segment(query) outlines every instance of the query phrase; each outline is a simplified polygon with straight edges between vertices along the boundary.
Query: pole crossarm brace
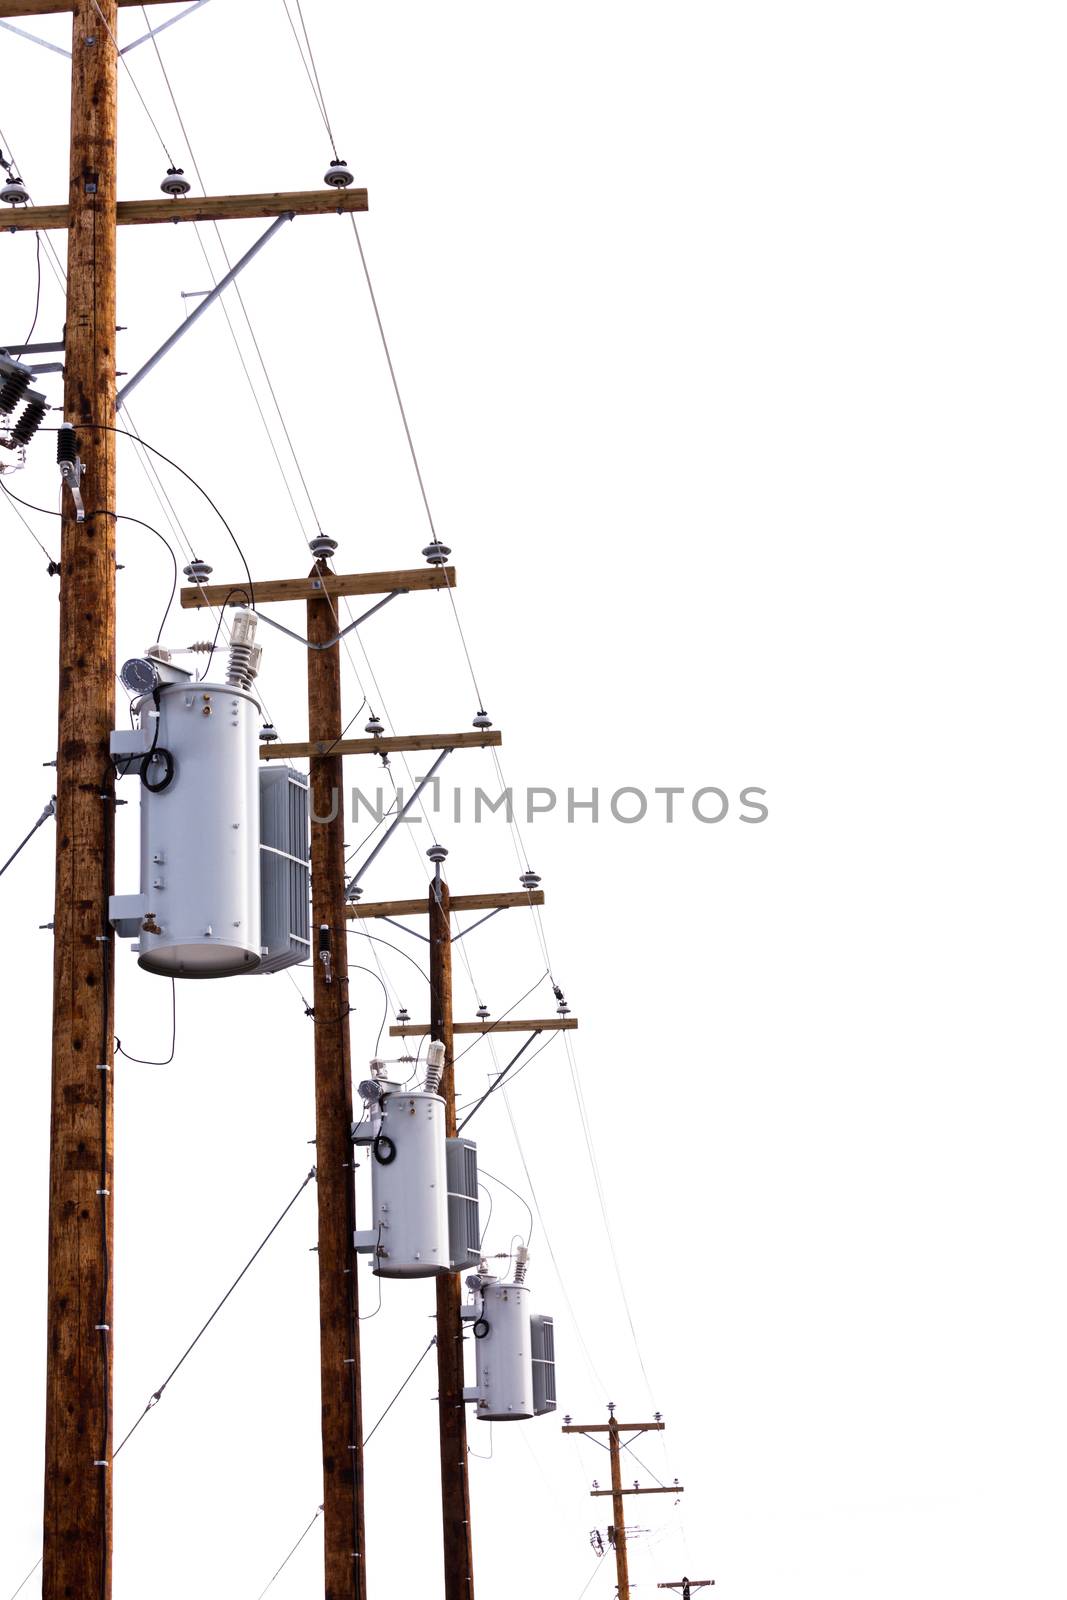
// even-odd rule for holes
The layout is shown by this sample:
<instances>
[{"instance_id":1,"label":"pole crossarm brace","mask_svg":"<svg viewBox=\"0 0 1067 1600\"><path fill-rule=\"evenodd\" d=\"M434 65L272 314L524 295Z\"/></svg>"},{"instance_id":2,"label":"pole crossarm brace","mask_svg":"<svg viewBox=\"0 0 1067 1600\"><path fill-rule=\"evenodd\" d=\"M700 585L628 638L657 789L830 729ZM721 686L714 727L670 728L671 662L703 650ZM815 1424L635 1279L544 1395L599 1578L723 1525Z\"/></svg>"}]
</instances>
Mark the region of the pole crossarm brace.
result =
<instances>
[{"instance_id":1,"label":"pole crossarm brace","mask_svg":"<svg viewBox=\"0 0 1067 1600\"><path fill-rule=\"evenodd\" d=\"M573 1030L578 1027L578 1019L574 1017L557 1018L527 1020L510 1018L504 1018L497 1021L487 1020L453 1023L454 1034L476 1034ZM431 1033L432 1023L392 1025L389 1030L391 1037L424 1037ZM566 1431L584 1431L575 1429ZM452 908L456 905L453 899Z\"/></svg>"},{"instance_id":2,"label":"pole crossarm brace","mask_svg":"<svg viewBox=\"0 0 1067 1600\"><path fill-rule=\"evenodd\" d=\"M341 739L331 745L323 742L276 743L260 745L260 759L264 761L297 759L328 755L382 754L391 752L475 748L502 745L502 735L499 729L473 732L374 737L363 739ZM425 903L418 902L419 911L426 912ZM257 585L256 598L260 598Z\"/></svg>"},{"instance_id":3,"label":"pole crossarm brace","mask_svg":"<svg viewBox=\"0 0 1067 1600\"><path fill-rule=\"evenodd\" d=\"M0 27L67 59L71 60L73 55L70 51L8 21L0 20Z\"/></svg>"},{"instance_id":4,"label":"pole crossarm brace","mask_svg":"<svg viewBox=\"0 0 1067 1600\"><path fill-rule=\"evenodd\" d=\"M275 219L265 232L202 300L196 308L127 382L118 393L116 399L116 410L121 410L126 398L189 331L285 223L292 220L295 214L289 211Z\"/></svg>"},{"instance_id":5,"label":"pole crossarm brace","mask_svg":"<svg viewBox=\"0 0 1067 1600\"><path fill-rule=\"evenodd\" d=\"M581 1425L570 1424L561 1426L561 1431L566 1434L573 1433L581 1434L598 1433L607 1433L611 1431L611 1424ZM666 1424L662 1422L655 1421L630 1424L620 1422L618 1426L619 1432L642 1431L664 1431Z\"/></svg>"},{"instance_id":6,"label":"pole crossarm brace","mask_svg":"<svg viewBox=\"0 0 1067 1600\"><path fill-rule=\"evenodd\" d=\"M684 1492L684 1486L676 1485L674 1486L632 1487L615 1491L611 1489L599 1489L590 1491L591 1497L606 1496L610 1497L617 1493L624 1495L669 1493L676 1494Z\"/></svg>"},{"instance_id":7,"label":"pole crossarm brace","mask_svg":"<svg viewBox=\"0 0 1067 1600\"><path fill-rule=\"evenodd\" d=\"M359 574L330 574L323 577L257 581L254 585L255 605L276 602L316 599L325 596L349 596L412 592L456 587L455 567L426 567ZM248 604L248 584L246 579L238 583L183 587L180 591L181 606L187 609L218 607L227 604L242 606Z\"/></svg>"},{"instance_id":8,"label":"pole crossarm brace","mask_svg":"<svg viewBox=\"0 0 1067 1600\"><path fill-rule=\"evenodd\" d=\"M450 900L450 911L502 910L528 906L541 906L545 904L544 891L531 890L491 894L453 895ZM400 916L427 914L427 905L424 899L413 899L351 904L346 909L346 916L356 919L376 918L389 919Z\"/></svg>"},{"instance_id":9,"label":"pole crossarm brace","mask_svg":"<svg viewBox=\"0 0 1067 1600\"><path fill-rule=\"evenodd\" d=\"M186 9L143 34L119 50L119 54L124 55L199 10L209 0L194 0ZM9 22L0 21L0 26L70 60L72 56L71 51L40 37ZM21 13L29 15L44 14L40 7ZM136 3L136 0L118 0L118 4ZM154 0L147 0L148 4Z\"/></svg>"},{"instance_id":10,"label":"pole crossarm brace","mask_svg":"<svg viewBox=\"0 0 1067 1600\"><path fill-rule=\"evenodd\" d=\"M117 202L118 225L143 225L165 223L223 221L250 218L275 218L290 215L322 215L331 213L364 212L368 210L368 192L365 188L340 190L236 195L213 197L126 201ZM0 228L9 231L46 231L66 229L69 225L69 205L13 207L5 211L0 222Z\"/></svg>"},{"instance_id":11,"label":"pole crossarm brace","mask_svg":"<svg viewBox=\"0 0 1067 1600\"><path fill-rule=\"evenodd\" d=\"M681 1592L688 1590L713 1586L716 1580L695 1580L684 1579L674 1582L665 1582L656 1584L658 1589L666 1589Z\"/></svg>"}]
</instances>

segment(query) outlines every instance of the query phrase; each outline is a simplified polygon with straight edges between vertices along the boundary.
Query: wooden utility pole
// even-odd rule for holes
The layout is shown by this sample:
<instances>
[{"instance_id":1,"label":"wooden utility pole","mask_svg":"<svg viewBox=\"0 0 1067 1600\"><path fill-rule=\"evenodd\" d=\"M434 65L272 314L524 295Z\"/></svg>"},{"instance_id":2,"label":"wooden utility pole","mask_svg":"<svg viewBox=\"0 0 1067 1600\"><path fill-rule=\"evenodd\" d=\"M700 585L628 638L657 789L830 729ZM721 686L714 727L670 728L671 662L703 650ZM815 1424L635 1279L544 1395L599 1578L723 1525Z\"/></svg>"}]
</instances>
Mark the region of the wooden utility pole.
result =
<instances>
[{"instance_id":1,"label":"wooden utility pole","mask_svg":"<svg viewBox=\"0 0 1067 1600\"><path fill-rule=\"evenodd\" d=\"M117 0L74 0L73 19L65 413L80 431L86 520L78 522L69 492L62 499L52 1075L48 1248L46 1422L42 1593L46 1600L108 1600L111 1590L112 1518L113 1091L113 936L108 920L114 856L114 776L108 749L114 721L115 628L115 437L105 430L115 419L117 50L106 32L117 28Z\"/></svg>"},{"instance_id":2,"label":"wooden utility pole","mask_svg":"<svg viewBox=\"0 0 1067 1600\"><path fill-rule=\"evenodd\" d=\"M473 1563L465 1399L461 1274L446 1271L436 1276L437 1336L445 1600L474 1600ZM445 1062L438 1091L445 1102L446 1137L456 1135L456 1106L453 1045L452 944L449 889L441 868L447 851L437 846L429 852L435 863L435 877L430 886L428 904L430 948L430 1037L445 1044Z\"/></svg>"},{"instance_id":3,"label":"wooden utility pole","mask_svg":"<svg viewBox=\"0 0 1067 1600\"><path fill-rule=\"evenodd\" d=\"M352 1140L352 1088L344 846L343 763L339 753L324 753L310 758L310 801L313 820L311 835L317 1189L326 1600L366 1600L362 1403ZM309 739L330 752L342 733L340 645L308 651ZM339 628L329 595L307 602L308 639L315 645L335 639ZM319 560L311 576L323 578L329 571L325 557Z\"/></svg>"},{"instance_id":4,"label":"wooden utility pole","mask_svg":"<svg viewBox=\"0 0 1067 1600\"><path fill-rule=\"evenodd\" d=\"M591 1492L593 1497L610 1495L612 1499L613 1524L611 1537L616 1559L618 1600L630 1600L624 1497L633 1494L667 1493L676 1494L683 1492L683 1487L676 1483L670 1486L643 1487L636 1483L631 1488L622 1488L620 1433L633 1431L635 1437L646 1431L662 1431L665 1425L659 1418L651 1422L620 1425L614 1415L614 1407L609 1405L610 1418L608 1424L574 1425L567 1418L562 1429L564 1433L594 1434L607 1433L610 1456L611 1490L602 1490L596 1485Z\"/></svg>"},{"instance_id":5,"label":"wooden utility pole","mask_svg":"<svg viewBox=\"0 0 1067 1600\"><path fill-rule=\"evenodd\" d=\"M679 1580L658 1583L656 1588L671 1590L681 1594L683 1600L691 1600L691 1590L714 1586L715 1580L690 1580L687 1576Z\"/></svg>"}]
</instances>

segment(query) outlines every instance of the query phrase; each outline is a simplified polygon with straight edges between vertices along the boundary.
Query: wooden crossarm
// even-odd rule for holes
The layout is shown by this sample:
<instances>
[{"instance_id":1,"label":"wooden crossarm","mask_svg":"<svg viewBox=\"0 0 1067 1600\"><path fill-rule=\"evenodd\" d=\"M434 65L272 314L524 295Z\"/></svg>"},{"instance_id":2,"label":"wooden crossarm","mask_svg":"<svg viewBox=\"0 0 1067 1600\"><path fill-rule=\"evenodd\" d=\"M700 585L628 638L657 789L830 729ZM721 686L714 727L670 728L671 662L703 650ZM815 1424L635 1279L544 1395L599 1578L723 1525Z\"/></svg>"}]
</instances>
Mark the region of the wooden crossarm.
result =
<instances>
[{"instance_id":1,"label":"wooden crossarm","mask_svg":"<svg viewBox=\"0 0 1067 1600\"><path fill-rule=\"evenodd\" d=\"M503 910L528 906L541 906L545 903L544 892L540 890L522 890L495 894L452 895L450 901L450 910L454 912ZM428 899L423 898L352 904L346 907L346 915L351 919L384 918L428 914Z\"/></svg>"},{"instance_id":2,"label":"wooden crossarm","mask_svg":"<svg viewBox=\"0 0 1067 1600\"><path fill-rule=\"evenodd\" d=\"M499 729L470 732L378 737L297 743L268 743L260 746L260 759L265 761L320 757L326 755L380 754L394 752L476 748L502 745L502 736ZM426 911L425 901L419 909Z\"/></svg>"},{"instance_id":3,"label":"wooden crossarm","mask_svg":"<svg viewBox=\"0 0 1067 1600\"><path fill-rule=\"evenodd\" d=\"M666 1424L660 1421L634 1423L618 1423L619 1432L644 1431L664 1431ZM582 1434L606 1432L611 1432L611 1424L581 1425L568 1424L562 1426L561 1431L565 1433L578 1433Z\"/></svg>"},{"instance_id":4,"label":"wooden crossarm","mask_svg":"<svg viewBox=\"0 0 1067 1600\"><path fill-rule=\"evenodd\" d=\"M455 567L428 567L356 574L330 574L321 578L305 577L294 579L256 581L254 585L255 603L298 601L320 598L324 595L345 596L382 594L396 591L413 592L457 586ZM235 583L184 587L180 591L181 606L186 609L224 605L232 597L235 604L247 605L247 578Z\"/></svg>"},{"instance_id":5,"label":"wooden crossarm","mask_svg":"<svg viewBox=\"0 0 1067 1600\"><path fill-rule=\"evenodd\" d=\"M158 198L117 202L117 220L120 225L138 225L185 222L221 221L248 218L270 218L287 215L318 215L341 212L364 212L368 210L368 193L366 188L328 189L303 192L254 194L211 197ZM69 205L5 207L0 220L0 231L47 231L67 228L69 224Z\"/></svg>"},{"instance_id":6,"label":"wooden crossarm","mask_svg":"<svg viewBox=\"0 0 1067 1600\"><path fill-rule=\"evenodd\" d=\"M0 18L24 18L68 12L74 10L70 0L0 0ZM139 4L142 0L116 0L120 7ZM143 0L146 4L167 3L167 0Z\"/></svg>"},{"instance_id":7,"label":"wooden crossarm","mask_svg":"<svg viewBox=\"0 0 1067 1600\"><path fill-rule=\"evenodd\" d=\"M672 1487L660 1486L624 1488L617 1492L624 1495L671 1493L676 1494L684 1492L684 1486L677 1485ZM591 1497L611 1496L616 1492L611 1489L590 1490Z\"/></svg>"},{"instance_id":8,"label":"wooden crossarm","mask_svg":"<svg viewBox=\"0 0 1067 1600\"><path fill-rule=\"evenodd\" d=\"M525 1020L508 1017L494 1023L492 1019L469 1022L454 1022L453 1029L454 1034L471 1034L556 1031L577 1029L578 1018L557 1016L549 1019ZM389 1032L392 1037L423 1037L431 1034L432 1024L391 1025ZM455 900L451 907L455 910Z\"/></svg>"}]
</instances>

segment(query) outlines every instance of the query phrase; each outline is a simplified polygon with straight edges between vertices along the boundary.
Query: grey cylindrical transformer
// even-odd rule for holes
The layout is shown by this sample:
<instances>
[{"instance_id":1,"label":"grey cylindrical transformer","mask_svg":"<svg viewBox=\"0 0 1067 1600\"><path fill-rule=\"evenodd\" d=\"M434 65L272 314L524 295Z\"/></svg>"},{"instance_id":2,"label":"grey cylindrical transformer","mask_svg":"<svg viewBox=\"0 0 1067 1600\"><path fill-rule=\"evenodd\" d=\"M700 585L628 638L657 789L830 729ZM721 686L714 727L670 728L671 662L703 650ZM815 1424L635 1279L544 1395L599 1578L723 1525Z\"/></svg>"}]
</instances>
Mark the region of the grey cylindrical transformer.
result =
<instances>
[{"instance_id":1,"label":"grey cylindrical transformer","mask_svg":"<svg viewBox=\"0 0 1067 1600\"><path fill-rule=\"evenodd\" d=\"M481 1320L488 1328L483 1337L478 1322L474 1326L478 1396L475 1414L478 1420L499 1421L528 1419L534 1415L533 1383L530 1332L529 1287L525 1284L490 1282L483 1284Z\"/></svg>"},{"instance_id":2,"label":"grey cylindrical transformer","mask_svg":"<svg viewBox=\"0 0 1067 1600\"><path fill-rule=\"evenodd\" d=\"M439 1095L422 1092L393 1092L382 1098L378 1131L372 1145L373 1228L362 1239L373 1233L374 1272L381 1277L408 1278L431 1276L451 1268L450 1256L444 1101Z\"/></svg>"},{"instance_id":3,"label":"grey cylindrical transformer","mask_svg":"<svg viewBox=\"0 0 1067 1600\"><path fill-rule=\"evenodd\" d=\"M158 692L159 728L156 736L153 696L142 697L137 708L148 745L154 741L160 754L148 763L141 793L141 884L146 912L140 936L139 964L149 971L173 977L210 978L254 971L261 959L260 909L259 704L249 692L223 683L163 684ZM169 783L164 751L174 766Z\"/></svg>"}]
</instances>

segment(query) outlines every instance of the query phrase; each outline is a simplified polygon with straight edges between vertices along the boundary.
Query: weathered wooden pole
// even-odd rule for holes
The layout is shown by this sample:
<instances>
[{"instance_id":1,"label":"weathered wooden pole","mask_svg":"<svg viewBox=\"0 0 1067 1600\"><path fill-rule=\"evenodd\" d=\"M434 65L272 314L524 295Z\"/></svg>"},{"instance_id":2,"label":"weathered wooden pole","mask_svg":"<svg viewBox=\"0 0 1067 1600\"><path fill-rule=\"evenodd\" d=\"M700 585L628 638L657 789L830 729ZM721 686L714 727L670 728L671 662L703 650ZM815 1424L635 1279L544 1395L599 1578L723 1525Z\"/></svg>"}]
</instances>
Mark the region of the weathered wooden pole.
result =
<instances>
[{"instance_id":1,"label":"weathered wooden pole","mask_svg":"<svg viewBox=\"0 0 1067 1600\"><path fill-rule=\"evenodd\" d=\"M352 1139L353 1101L349 1013L342 756L332 753L310 759L312 912L319 1290L326 1600L366 1600L362 1407ZM342 732L339 646L308 652L309 740L338 741ZM335 638L339 625L329 596L307 603L308 637L315 644ZM319 561L312 576L328 574L326 559Z\"/></svg>"},{"instance_id":2,"label":"weathered wooden pole","mask_svg":"<svg viewBox=\"0 0 1067 1600\"><path fill-rule=\"evenodd\" d=\"M474 1592L464 1377L460 1274L447 1272L437 1275L437 1338L445 1600L473 1600ZM445 1060L439 1091L446 1104L446 1136L456 1135L452 994L452 951L449 890L441 868L446 851L436 846L429 853L437 866L429 894L431 1038L445 1045Z\"/></svg>"},{"instance_id":3,"label":"weathered wooden pole","mask_svg":"<svg viewBox=\"0 0 1067 1600\"><path fill-rule=\"evenodd\" d=\"M115 625L114 436L105 430L115 419L117 51L108 31L117 32L117 0L73 0L73 26L65 414L79 430L86 520L78 524L70 494L64 493L61 552L52 1080L48 1244L47 1371L42 1593L46 1600L108 1600L111 1590L112 1519L113 1087L113 940L107 913L113 878L114 787L108 744L114 723Z\"/></svg>"},{"instance_id":4,"label":"weathered wooden pole","mask_svg":"<svg viewBox=\"0 0 1067 1600\"><path fill-rule=\"evenodd\" d=\"M622 1492L619 1427L616 1417L612 1415L608 1426L611 1473L614 1539L617 1573L617 1590L618 1600L630 1600L625 1520L625 1503Z\"/></svg>"}]
</instances>

